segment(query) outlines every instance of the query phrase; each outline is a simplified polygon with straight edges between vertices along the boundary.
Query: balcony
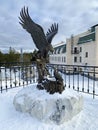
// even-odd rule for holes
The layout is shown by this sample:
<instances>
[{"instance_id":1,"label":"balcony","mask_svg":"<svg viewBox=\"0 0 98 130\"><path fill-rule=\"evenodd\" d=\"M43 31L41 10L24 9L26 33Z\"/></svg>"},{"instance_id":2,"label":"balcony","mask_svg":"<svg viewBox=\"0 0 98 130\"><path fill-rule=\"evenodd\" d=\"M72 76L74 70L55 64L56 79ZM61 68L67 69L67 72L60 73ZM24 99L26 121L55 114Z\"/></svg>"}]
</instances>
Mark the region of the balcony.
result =
<instances>
[{"instance_id":1,"label":"balcony","mask_svg":"<svg viewBox=\"0 0 98 130\"><path fill-rule=\"evenodd\" d=\"M71 50L71 54L79 54L79 50Z\"/></svg>"}]
</instances>

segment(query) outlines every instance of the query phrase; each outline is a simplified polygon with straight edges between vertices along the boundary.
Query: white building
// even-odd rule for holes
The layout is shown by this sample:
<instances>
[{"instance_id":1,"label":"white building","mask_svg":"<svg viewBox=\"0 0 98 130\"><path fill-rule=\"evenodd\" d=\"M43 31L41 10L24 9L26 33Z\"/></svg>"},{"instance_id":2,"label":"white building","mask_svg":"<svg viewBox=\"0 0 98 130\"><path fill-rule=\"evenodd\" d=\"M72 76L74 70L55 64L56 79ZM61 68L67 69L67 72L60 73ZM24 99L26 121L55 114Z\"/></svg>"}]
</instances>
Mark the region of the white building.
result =
<instances>
[{"instance_id":1,"label":"white building","mask_svg":"<svg viewBox=\"0 0 98 130\"><path fill-rule=\"evenodd\" d=\"M54 46L54 50L55 50L53 54L50 54L50 63L54 64L58 64L75 65L89 65L98 66L98 24L93 26L90 29L83 33L79 34L75 36L72 35L70 38L66 39L66 43L62 42L61 43Z\"/></svg>"},{"instance_id":2,"label":"white building","mask_svg":"<svg viewBox=\"0 0 98 130\"><path fill-rule=\"evenodd\" d=\"M60 42L62 43L57 44L54 46L54 50L53 54L50 54L49 59L51 64L66 64L66 46L65 42Z\"/></svg>"}]
</instances>

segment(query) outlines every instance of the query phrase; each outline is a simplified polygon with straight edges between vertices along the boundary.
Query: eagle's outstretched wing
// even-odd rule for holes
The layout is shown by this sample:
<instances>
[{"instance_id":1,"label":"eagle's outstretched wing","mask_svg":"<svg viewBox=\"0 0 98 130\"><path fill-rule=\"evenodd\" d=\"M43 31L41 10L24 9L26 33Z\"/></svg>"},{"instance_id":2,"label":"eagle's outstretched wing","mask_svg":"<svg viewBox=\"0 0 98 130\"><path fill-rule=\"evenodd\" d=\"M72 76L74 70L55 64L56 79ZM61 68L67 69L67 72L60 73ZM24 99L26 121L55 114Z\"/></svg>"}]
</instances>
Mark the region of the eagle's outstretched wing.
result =
<instances>
[{"instance_id":1,"label":"eagle's outstretched wing","mask_svg":"<svg viewBox=\"0 0 98 130\"><path fill-rule=\"evenodd\" d=\"M52 40L55 35L57 34L58 30L58 24L55 23L51 25L53 26L50 27L50 30L49 28L46 34L46 38L49 44L50 43L51 43Z\"/></svg>"},{"instance_id":2,"label":"eagle's outstretched wing","mask_svg":"<svg viewBox=\"0 0 98 130\"><path fill-rule=\"evenodd\" d=\"M30 33L32 38L33 38L33 40L36 46L39 50L40 51L42 52L47 46L49 44L46 39L46 36L45 35L42 27L34 22L29 15L28 10L28 8L24 8L26 7L22 8L20 14L20 18L19 16L20 22L19 23L21 24L24 29L26 29L26 31Z\"/></svg>"}]
</instances>

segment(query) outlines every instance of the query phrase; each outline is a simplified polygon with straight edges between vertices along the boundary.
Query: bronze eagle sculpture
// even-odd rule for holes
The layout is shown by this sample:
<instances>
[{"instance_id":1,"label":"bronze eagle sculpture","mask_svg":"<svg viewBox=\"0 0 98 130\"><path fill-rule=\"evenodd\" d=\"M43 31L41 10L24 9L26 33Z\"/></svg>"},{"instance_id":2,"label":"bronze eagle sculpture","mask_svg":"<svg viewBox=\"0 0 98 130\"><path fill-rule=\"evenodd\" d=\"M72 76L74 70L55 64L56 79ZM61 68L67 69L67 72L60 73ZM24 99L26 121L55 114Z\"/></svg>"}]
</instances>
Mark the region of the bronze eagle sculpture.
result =
<instances>
[{"instance_id":1,"label":"bronze eagle sculpture","mask_svg":"<svg viewBox=\"0 0 98 130\"><path fill-rule=\"evenodd\" d=\"M28 6L27 8L23 7L20 12L20 18L19 16L20 21L21 22L19 22L26 31L31 34L31 36L37 48L43 57L45 57L49 51L53 51L53 46L52 48L51 42L54 36L57 34L58 30L58 24L55 23L51 25L50 30L49 28L47 32L45 36L45 34L43 28L32 20L30 16L28 10Z\"/></svg>"},{"instance_id":2,"label":"bronze eagle sculpture","mask_svg":"<svg viewBox=\"0 0 98 130\"><path fill-rule=\"evenodd\" d=\"M23 7L20 12L20 18L19 16L20 21L21 22L19 22L26 31L31 34L31 36L38 50L32 57L33 64L34 63L35 63L38 71L38 81L37 88L40 89L45 89L51 94L55 93L56 92L62 93L62 92L64 89L63 80L59 73L58 73L56 69L54 72L54 76L56 80L57 81L52 81L47 78L48 75L49 77L49 72L47 68L47 63L49 63L49 56L48 52L51 51L53 51L53 48L51 44L53 37L57 34L58 30L58 24L55 23L51 25L51 26L48 30L46 34L46 36L43 29L43 28L32 20L30 16L28 10L28 6L27 8Z\"/></svg>"}]
</instances>

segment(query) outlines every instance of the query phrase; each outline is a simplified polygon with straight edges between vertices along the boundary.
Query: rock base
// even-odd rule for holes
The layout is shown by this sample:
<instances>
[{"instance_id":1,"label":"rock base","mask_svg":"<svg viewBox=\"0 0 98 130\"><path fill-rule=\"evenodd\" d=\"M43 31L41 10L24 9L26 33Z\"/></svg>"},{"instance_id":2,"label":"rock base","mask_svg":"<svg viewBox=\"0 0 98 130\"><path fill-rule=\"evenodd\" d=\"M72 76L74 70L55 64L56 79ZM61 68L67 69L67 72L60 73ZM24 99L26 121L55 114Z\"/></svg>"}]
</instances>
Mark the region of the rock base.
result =
<instances>
[{"instance_id":1,"label":"rock base","mask_svg":"<svg viewBox=\"0 0 98 130\"><path fill-rule=\"evenodd\" d=\"M17 111L20 111L26 113L26 112L30 114L33 117L35 117L41 121L44 121L46 123L53 123L58 124L58 125L63 123L69 120L70 120L82 110L83 106L83 97L79 94L78 93L73 91L74 90L69 89L64 90L62 94L56 93L55 93L52 95L51 95L44 90L39 91L36 87L36 86L33 85L28 87L22 89L22 90L18 92L14 98L14 99L13 103Z\"/></svg>"}]
</instances>

